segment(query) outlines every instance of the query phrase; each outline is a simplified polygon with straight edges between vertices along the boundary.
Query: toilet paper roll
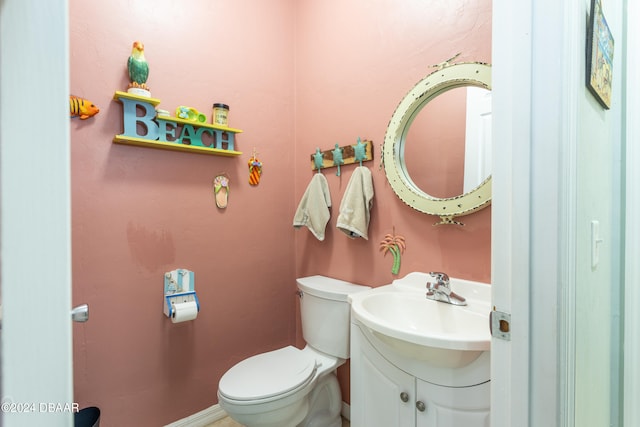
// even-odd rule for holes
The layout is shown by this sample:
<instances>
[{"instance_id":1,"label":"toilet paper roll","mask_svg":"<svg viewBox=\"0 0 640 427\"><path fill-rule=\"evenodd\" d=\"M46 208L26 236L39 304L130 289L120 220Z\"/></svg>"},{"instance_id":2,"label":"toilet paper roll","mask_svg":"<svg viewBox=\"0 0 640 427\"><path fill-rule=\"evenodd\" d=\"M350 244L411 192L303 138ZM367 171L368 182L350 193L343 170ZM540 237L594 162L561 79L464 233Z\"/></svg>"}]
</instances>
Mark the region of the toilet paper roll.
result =
<instances>
[{"instance_id":1,"label":"toilet paper roll","mask_svg":"<svg viewBox=\"0 0 640 427\"><path fill-rule=\"evenodd\" d=\"M177 303L173 305L174 310L173 311L171 319L172 323L178 323L193 320L197 317L198 310L197 305L195 301L191 301L189 302Z\"/></svg>"}]
</instances>

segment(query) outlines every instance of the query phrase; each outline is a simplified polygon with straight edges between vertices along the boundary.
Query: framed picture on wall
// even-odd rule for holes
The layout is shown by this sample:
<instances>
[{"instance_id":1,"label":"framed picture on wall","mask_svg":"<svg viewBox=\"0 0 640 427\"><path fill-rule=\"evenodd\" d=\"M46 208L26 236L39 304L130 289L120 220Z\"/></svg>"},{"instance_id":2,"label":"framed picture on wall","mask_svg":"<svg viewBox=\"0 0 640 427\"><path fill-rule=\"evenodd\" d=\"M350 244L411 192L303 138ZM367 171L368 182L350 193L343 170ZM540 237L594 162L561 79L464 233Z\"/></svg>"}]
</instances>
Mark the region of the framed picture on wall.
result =
<instances>
[{"instance_id":1,"label":"framed picture on wall","mask_svg":"<svg viewBox=\"0 0 640 427\"><path fill-rule=\"evenodd\" d=\"M602 10L601 0L591 0L591 12L587 38L587 86L604 108L609 109L611 105L612 85L612 70L614 50L614 40L603 13Z\"/></svg>"}]
</instances>

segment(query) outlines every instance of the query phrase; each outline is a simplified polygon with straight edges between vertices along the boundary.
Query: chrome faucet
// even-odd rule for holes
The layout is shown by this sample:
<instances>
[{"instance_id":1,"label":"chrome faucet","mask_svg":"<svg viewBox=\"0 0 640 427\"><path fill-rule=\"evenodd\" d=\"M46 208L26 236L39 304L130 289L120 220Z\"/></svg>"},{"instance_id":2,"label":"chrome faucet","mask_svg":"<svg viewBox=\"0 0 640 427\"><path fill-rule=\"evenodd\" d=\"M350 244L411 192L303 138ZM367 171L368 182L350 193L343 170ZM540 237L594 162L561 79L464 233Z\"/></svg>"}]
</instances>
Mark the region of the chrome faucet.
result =
<instances>
[{"instance_id":1,"label":"chrome faucet","mask_svg":"<svg viewBox=\"0 0 640 427\"><path fill-rule=\"evenodd\" d=\"M427 282L426 287L427 291L426 298L447 303L454 305L463 306L467 305L466 299L452 291L451 289L449 277L446 273L440 272L430 272L429 274L436 280L433 282Z\"/></svg>"}]
</instances>

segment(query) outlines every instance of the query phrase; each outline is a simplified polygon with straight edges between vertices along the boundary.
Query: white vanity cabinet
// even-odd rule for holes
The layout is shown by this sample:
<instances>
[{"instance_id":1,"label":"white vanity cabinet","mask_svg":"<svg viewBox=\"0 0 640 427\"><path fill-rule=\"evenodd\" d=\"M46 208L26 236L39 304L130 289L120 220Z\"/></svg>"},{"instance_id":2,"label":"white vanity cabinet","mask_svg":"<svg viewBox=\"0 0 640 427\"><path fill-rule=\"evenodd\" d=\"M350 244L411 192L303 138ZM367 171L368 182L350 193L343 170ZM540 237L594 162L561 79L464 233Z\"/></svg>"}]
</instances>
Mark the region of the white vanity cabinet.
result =
<instances>
[{"instance_id":1,"label":"white vanity cabinet","mask_svg":"<svg viewBox=\"0 0 640 427\"><path fill-rule=\"evenodd\" d=\"M379 354L365 339L358 327L352 325L351 342L351 427L367 427L414 426L416 422L415 394L416 380L413 376L401 370L390 363Z\"/></svg>"},{"instance_id":2,"label":"white vanity cabinet","mask_svg":"<svg viewBox=\"0 0 640 427\"><path fill-rule=\"evenodd\" d=\"M446 427L490 427L490 382L468 387L449 387L439 386L417 379L417 401L424 401L424 410L417 413L416 426L421 427L433 426Z\"/></svg>"},{"instance_id":3,"label":"white vanity cabinet","mask_svg":"<svg viewBox=\"0 0 640 427\"><path fill-rule=\"evenodd\" d=\"M351 334L351 427L490 427L490 417L489 351L463 368L453 370L442 367L436 375L431 375L432 367L427 367L428 361L410 360L396 353L364 325L352 319ZM465 376L468 380L465 386Z\"/></svg>"}]
</instances>

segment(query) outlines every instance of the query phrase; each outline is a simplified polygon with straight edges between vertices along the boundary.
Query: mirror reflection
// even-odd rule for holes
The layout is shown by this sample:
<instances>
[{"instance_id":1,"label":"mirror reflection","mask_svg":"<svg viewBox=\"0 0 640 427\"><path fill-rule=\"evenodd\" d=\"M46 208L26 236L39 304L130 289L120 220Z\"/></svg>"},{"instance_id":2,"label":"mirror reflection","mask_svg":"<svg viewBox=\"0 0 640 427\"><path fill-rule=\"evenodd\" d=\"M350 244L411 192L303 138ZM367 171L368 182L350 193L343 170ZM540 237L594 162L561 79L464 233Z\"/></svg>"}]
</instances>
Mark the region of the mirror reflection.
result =
<instances>
[{"instance_id":1,"label":"mirror reflection","mask_svg":"<svg viewBox=\"0 0 640 427\"><path fill-rule=\"evenodd\" d=\"M468 86L454 88L440 94L424 105L416 114L406 134L404 149L404 157L407 174L416 186L431 196L439 198L450 198L469 192L482 183L491 173L491 91L480 87Z\"/></svg>"}]
</instances>

